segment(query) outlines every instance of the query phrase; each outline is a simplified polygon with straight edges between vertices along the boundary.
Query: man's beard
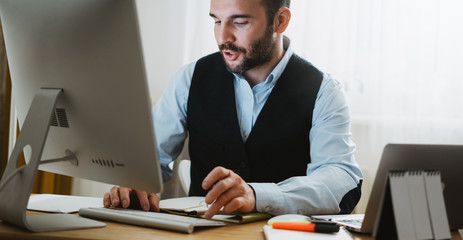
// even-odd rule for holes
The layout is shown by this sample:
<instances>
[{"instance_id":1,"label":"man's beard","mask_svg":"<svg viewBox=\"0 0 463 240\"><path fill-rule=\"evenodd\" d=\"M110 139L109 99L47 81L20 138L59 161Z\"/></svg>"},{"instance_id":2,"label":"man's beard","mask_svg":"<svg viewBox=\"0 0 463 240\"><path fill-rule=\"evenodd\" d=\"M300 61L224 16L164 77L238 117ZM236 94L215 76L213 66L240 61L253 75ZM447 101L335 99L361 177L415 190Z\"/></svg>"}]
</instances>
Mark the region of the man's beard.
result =
<instances>
[{"instance_id":1,"label":"man's beard","mask_svg":"<svg viewBox=\"0 0 463 240\"><path fill-rule=\"evenodd\" d=\"M272 37L273 31L273 26L268 26L263 36L252 43L249 52L244 48L236 46L233 43L223 44L219 46L220 51L226 50L230 50L242 53L243 57L242 62L238 65L234 67L227 63L224 57L224 61L228 71L233 73L242 74L246 71L253 68L264 64L270 61L273 55L274 49L275 48L274 41ZM222 55L223 58L223 52Z\"/></svg>"}]
</instances>

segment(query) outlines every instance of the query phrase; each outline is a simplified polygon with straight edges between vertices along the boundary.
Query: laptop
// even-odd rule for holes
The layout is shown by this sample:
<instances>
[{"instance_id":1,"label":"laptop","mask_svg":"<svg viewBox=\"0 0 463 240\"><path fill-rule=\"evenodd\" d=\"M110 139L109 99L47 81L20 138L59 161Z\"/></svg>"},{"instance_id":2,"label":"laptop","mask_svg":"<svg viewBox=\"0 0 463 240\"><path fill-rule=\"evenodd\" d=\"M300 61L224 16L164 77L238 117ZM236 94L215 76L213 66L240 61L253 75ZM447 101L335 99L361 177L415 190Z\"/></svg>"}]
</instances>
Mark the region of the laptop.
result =
<instances>
[{"instance_id":1,"label":"laptop","mask_svg":"<svg viewBox=\"0 0 463 240\"><path fill-rule=\"evenodd\" d=\"M382 195L385 189L388 171L399 170L439 170L441 173L441 179L443 183L444 189L443 193L450 230L455 230L463 228L463 145L435 145L413 144L388 144L384 148L380 163L378 168L366 209L365 214L331 215L322 215L310 216L314 219L327 220L334 221L352 231L363 233L373 233L375 225L379 218L379 213Z\"/></svg>"}]
</instances>

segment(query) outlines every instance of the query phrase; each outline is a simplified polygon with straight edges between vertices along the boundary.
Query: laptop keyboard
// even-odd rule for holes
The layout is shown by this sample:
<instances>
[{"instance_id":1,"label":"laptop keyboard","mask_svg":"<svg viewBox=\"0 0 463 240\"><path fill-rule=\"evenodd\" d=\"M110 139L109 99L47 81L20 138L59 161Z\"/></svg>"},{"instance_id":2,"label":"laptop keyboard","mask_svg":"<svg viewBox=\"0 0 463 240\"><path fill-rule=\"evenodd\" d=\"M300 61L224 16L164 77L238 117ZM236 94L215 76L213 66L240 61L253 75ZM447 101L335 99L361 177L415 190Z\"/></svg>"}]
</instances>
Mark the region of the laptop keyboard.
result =
<instances>
[{"instance_id":1,"label":"laptop keyboard","mask_svg":"<svg viewBox=\"0 0 463 240\"><path fill-rule=\"evenodd\" d=\"M337 220L338 222L350 225L356 226L360 228L362 225L363 220L361 219L343 219L341 220Z\"/></svg>"}]
</instances>

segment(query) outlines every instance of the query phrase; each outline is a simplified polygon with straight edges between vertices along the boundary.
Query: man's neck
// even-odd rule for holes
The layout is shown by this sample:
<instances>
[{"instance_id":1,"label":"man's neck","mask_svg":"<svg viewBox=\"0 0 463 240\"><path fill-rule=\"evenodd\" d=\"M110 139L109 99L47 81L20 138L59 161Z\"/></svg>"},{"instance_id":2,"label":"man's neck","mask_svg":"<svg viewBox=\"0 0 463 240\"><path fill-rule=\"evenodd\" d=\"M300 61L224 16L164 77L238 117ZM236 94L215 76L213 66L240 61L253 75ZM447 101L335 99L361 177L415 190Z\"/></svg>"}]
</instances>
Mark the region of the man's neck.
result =
<instances>
[{"instance_id":1,"label":"man's neck","mask_svg":"<svg viewBox=\"0 0 463 240\"><path fill-rule=\"evenodd\" d=\"M282 58L285 52L281 41L278 41L280 42L276 44L276 47L273 56L271 60L265 64L251 69L246 71L242 74L249 84L251 88L260 83L265 81L268 76L273 70Z\"/></svg>"}]
</instances>

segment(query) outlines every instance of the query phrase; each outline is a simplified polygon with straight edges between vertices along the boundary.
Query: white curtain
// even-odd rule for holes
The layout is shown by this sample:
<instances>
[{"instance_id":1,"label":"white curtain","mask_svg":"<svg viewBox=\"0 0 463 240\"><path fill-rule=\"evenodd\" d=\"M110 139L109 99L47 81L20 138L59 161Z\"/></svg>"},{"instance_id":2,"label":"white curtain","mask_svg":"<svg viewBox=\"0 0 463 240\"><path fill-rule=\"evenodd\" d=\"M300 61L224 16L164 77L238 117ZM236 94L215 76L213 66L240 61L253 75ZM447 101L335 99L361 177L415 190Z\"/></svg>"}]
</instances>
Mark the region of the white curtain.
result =
<instances>
[{"instance_id":1,"label":"white curtain","mask_svg":"<svg viewBox=\"0 0 463 240\"><path fill-rule=\"evenodd\" d=\"M406 143L463 144L463 16L461 12L463 0L328 0L320 1L292 0L293 19L288 33L297 52L323 70L330 73L343 83L351 106L353 139L357 144L356 157L366 176L364 191L368 196L384 145L391 142ZM359 212L363 212L367 199L364 197L359 205Z\"/></svg>"},{"instance_id":2,"label":"white curtain","mask_svg":"<svg viewBox=\"0 0 463 240\"><path fill-rule=\"evenodd\" d=\"M463 1L457 0L346 0L305 1L292 0L293 19L288 34L293 40L295 50L326 72L330 73L343 83L349 99L352 113L353 137L358 146L357 159L365 168L376 169L383 145L389 142L424 143L444 143L463 144L463 16L461 12Z\"/></svg>"}]
</instances>

